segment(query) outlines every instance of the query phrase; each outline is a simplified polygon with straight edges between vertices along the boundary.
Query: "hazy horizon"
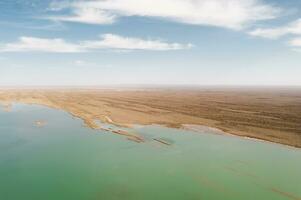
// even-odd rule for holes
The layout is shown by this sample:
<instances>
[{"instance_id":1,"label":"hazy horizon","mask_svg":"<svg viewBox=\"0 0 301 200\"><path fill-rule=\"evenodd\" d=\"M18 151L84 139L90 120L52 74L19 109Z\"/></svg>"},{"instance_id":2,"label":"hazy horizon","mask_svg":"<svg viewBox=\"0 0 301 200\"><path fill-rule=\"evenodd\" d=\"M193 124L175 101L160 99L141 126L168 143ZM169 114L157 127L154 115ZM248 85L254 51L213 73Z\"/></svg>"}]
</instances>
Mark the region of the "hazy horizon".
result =
<instances>
[{"instance_id":1,"label":"hazy horizon","mask_svg":"<svg viewBox=\"0 0 301 200\"><path fill-rule=\"evenodd\" d=\"M125 89L179 89L263 89L261 90L268 89L275 89L279 90L284 89L301 89L301 85L197 85L181 84L183 85L175 84L105 84L101 85L0 85L0 89L70 89Z\"/></svg>"}]
</instances>

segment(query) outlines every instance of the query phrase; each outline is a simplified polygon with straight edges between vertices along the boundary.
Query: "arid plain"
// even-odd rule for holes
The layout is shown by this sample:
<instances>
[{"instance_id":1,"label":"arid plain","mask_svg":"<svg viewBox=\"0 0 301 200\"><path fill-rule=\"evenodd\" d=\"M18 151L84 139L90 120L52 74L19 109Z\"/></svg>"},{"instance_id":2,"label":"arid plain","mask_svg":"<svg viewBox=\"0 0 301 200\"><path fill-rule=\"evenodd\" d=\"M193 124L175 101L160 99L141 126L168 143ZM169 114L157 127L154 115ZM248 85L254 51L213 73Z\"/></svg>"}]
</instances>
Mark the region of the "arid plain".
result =
<instances>
[{"instance_id":1,"label":"arid plain","mask_svg":"<svg viewBox=\"0 0 301 200\"><path fill-rule=\"evenodd\" d=\"M99 128L98 120L120 126L130 126L133 124L139 124L143 125L156 124L177 128L191 128L195 129L195 125L207 126L219 129L226 133L284 144L297 147L301 147L301 88L278 88L274 87L264 88L221 88L213 87L211 88L157 88L139 89L135 88L125 89L120 89L112 88L108 89L94 88L44 88L10 88L0 89L0 102L5 110L9 111L9 108L12 103L22 103L43 105L49 107L63 110L83 120L88 127L92 128Z\"/></svg>"}]
</instances>

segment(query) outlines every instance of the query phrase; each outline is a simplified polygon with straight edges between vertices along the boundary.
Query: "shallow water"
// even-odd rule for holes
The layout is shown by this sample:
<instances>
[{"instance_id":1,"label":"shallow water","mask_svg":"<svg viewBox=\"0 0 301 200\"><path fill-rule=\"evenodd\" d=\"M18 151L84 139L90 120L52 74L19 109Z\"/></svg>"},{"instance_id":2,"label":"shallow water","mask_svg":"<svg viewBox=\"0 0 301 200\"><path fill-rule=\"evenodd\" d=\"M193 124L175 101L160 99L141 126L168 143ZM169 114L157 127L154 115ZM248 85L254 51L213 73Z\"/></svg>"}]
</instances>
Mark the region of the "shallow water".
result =
<instances>
[{"instance_id":1,"label":"shallow water","mask_svg":"<svg viewBox=\"0 0 301 200\"><path fill-rule=\"evenodd\" d=\"M248 140L236 137L193 132L166 128L156 126L136 127L133 131L147 139L145 143L137 143L128 140L122 136L99 130L92 130L84 126L82 121L73 117L65 112L38 106L15 104L10 112L0 111L0 200L112 200L116 199L131 200L148 200L161 199L167 200L232 199L251 199L291 199L295 200L301 198L301 150L280 145ZM48 123L43 127L35 126L36 120L42 120ZM153 140L162 138L172 144L165 145Z\"/></svg>"}]
</instances>

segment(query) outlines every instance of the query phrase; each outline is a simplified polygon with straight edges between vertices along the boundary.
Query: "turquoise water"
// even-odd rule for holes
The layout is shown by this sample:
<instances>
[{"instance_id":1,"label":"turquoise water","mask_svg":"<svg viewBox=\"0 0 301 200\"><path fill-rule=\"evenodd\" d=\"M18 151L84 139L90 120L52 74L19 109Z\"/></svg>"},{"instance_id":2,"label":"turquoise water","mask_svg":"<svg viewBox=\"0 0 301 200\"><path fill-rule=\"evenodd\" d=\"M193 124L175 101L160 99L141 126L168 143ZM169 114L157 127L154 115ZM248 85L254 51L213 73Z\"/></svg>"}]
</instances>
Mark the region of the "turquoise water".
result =
<instances>
[{"instance_id":1,"label":"turquoise water","mask_svg":"<svg viewBox=\"0 0 301 200\"><path fill-rule=\"evenodd\" d=\"M136 127L133 131L147 139L145 143L136 143L128 140L122 136L103 131L92 130L84 126L82 121L72 117L68 113L39 106L32 106L15 104L11 112L0 111L0 200L113 200L117 199L128 200L148 200L163 199L181 200L220 199L225 200L242 199L246 200L263 199L291 199L295 200L301 198L301 150L280 145L242 139L237 137L198 133L155 126ZM173 144L168 146L153 140L153 138L163 138ZM37 120L42 120L48 123L43 127L36 127L33 123Z\"/></svg>"}]
</instances>

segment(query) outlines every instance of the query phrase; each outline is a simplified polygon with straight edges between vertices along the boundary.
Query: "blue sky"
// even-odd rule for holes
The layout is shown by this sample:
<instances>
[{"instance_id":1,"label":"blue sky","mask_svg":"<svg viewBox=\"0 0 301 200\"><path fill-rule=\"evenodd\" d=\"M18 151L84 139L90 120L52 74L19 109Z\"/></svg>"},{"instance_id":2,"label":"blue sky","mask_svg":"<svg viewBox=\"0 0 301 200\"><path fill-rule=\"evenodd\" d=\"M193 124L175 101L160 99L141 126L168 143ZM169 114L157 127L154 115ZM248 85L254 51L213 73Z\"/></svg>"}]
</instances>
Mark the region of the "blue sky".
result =
<instances>
[{"instance_id":1,"label":"blue sky","mask_svg":"<svg viewBox=\"0 0 301 200\"><path fill-rule=\"evenodd\" d=\"M301 1L297 0L159 0L97 0L87 1L77 0L73 1L33 0L0 0L0 85L100 85L123 84L156 84L211 85L301 85Z\"/></svg>"}]
</instances>

